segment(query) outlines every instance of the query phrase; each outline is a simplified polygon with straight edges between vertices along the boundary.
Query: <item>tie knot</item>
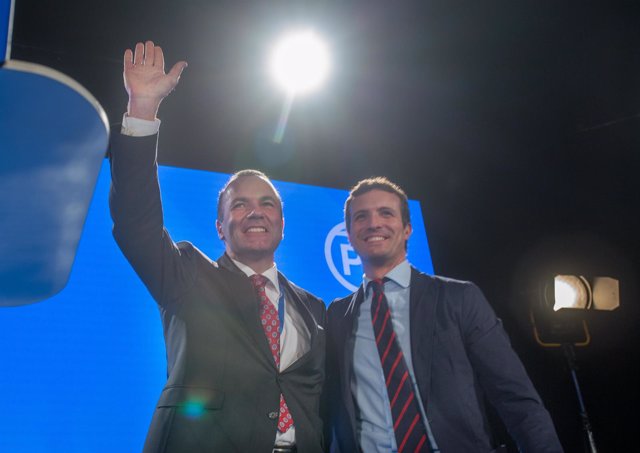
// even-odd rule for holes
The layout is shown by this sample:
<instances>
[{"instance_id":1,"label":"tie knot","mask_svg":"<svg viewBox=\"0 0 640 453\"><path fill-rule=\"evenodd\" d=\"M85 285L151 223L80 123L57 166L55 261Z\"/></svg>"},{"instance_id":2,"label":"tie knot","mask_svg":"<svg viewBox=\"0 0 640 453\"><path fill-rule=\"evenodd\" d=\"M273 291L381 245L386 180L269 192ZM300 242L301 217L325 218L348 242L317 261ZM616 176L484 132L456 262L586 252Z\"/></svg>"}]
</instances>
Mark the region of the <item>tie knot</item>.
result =
<instances>
[{"instance_id":1,"label":"tie knot","mask_svg":"<svg viewBox=\"0 0 640 453\"><path fill-rule=\"evenodd\" d=\"M383 293L384 291L384 283L389 280L386 278L382 279L375 279L371 281L370 281L369 285L375 293Z\"/></svg>"},{"instance_id":2,"label":"tie knot","mask_svg":"<svg viewBox=\"0 0 640 453\"><path fill-rule=\"evenodd\" d=\"M264 276L260 274L254 274L250 276L250 278L252 283L257 290L264 288L266 286L267 278Z\"/></svg>"}]
</instances>

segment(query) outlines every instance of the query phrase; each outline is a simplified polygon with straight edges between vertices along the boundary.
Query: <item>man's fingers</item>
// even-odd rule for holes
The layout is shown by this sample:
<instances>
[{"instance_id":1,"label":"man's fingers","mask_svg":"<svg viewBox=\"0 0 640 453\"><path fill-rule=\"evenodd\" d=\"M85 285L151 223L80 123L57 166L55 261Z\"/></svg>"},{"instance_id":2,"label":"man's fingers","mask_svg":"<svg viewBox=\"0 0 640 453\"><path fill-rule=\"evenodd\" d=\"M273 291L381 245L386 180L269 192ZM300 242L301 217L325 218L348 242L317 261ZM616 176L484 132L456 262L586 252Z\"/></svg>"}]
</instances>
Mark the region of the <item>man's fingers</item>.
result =
<instances>
[{"instance_id":1,"label":"man's fingers","mask_svg":"<svg viewBox=\"0 0 640 453\"><path fill-rule=\"evenodd\" d=\"M140 65L144 63L144 45L140 42L136 44L133 63L136 65Z\"/></svg>"},{"instance_id":2,"label":"man's fingers","mask_svg":"<svg viewBox=\"0 0 640 453\"><path fill-rule=\"evenodd\" d=\"M154 43L151 41L146 41L144 48L144 64L152 66L154 64L155 54L154 47Z\"/></svg>"},{"instance_id":3,"label":"man's fingers","mask_svg":"<svg viewBox=\"0 0 640 453\"><path fill-rule=\"evenodd\" d=\"M126 71L130 71L134 65L147 66L155 66L154 70L160 69L164 74L164 56L162 48L154 45L153 41L146 41L144 44L138 41L133 52L129 49L125 50L124 57L124 66ZM186 61L178 61L171 69L167 77L173 80L174 84L177 83L183 71L187 66Z\"/></svg>"},{"instance_id":4,"label":"man's fingers","mask_svg":"<svg viewBox=\"0 0 640 453\"><path fill-rule=\"evenodd\" d=\"M129 68L133 63L133 53L130 49L126 49L124 53L124 57L123 58L124 62L124 66L125 68Z\"/></svg>"},{"instance_id":5,"label":"man's fingers","mask_svg":"<svg viewBox=\"0 0 640 453\"><path fill-rule=\"evenodd\" d=\"M159 46L155 46L154 51L154 66L160 67L160 68L164 73L164 58L162 48Z\"/></svg>"},{"instance_id":6,"label":"man's fingers","mask_svg":"<svg viewBox=\"0 0 640 453\"><path fill-rule=\"evenodd\" d=\"M168 76L172 78L177 83L183 71L188 65L186 61L182 61L178 62L173 66L168 74Z\"/></svg>"}]
</instances>

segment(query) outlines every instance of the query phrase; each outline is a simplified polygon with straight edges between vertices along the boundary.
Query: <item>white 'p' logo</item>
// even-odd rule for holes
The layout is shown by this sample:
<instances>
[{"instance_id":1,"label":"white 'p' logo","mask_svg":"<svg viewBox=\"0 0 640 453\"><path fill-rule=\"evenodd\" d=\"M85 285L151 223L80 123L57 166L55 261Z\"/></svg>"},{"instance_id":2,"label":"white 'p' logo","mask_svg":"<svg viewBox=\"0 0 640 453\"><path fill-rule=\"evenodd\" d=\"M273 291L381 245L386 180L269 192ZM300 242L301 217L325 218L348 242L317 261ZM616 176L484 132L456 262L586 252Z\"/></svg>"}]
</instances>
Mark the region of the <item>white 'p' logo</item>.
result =
<instances>
[{"instance_id":1,"label":"white 'p' logo","mask_svg":"<svg viewBox=\"0 0 640 453\"><path fill-rule=\"evenodd\" d=\"M327 264L332 274L340 284L350 291L356 291L362 280L362 267L360 258L355 252L348 240L345 224L342 222L333 227L326 237L324 250Z\"/></svg>"}]
</instances>

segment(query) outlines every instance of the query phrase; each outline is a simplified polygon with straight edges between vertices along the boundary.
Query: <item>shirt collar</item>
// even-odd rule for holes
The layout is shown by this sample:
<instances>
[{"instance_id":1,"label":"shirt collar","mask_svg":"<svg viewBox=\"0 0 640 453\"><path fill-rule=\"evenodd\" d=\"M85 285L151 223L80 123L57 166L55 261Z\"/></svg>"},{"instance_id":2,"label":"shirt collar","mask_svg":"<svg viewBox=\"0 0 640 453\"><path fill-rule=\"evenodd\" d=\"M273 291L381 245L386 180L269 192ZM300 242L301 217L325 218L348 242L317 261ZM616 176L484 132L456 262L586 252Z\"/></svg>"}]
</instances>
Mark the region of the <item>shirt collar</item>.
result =
<instances>
[{"instance_id":1,"label":"shirt collar","mask_svg":"<svg viewBox=\"0 0 640 453\"><path fill-rule=\"evenodd\" d=\"M268 279L268 280L276 289L279 288L278 281L278 273L276 264L274 262L273 266L266 270L260 274ZM254 270L245 264L231 258L233 262L243 273L249 277L257 273Z\"/></svg>"},{"instance_id":2,"label":"shirt collar","mask_svg":"<svg viewBox=\"0 0 640 453\"><path fill-rule=\"evenodd\" d=\"M392 281L402 288L407 288L410 286L411 274L411 267L407 259L405 259L385 275L384 277ZM365 289L367 289L369 284L372 280L365 275L363 275L363 284Z\"/></svg>"}]
</instances>

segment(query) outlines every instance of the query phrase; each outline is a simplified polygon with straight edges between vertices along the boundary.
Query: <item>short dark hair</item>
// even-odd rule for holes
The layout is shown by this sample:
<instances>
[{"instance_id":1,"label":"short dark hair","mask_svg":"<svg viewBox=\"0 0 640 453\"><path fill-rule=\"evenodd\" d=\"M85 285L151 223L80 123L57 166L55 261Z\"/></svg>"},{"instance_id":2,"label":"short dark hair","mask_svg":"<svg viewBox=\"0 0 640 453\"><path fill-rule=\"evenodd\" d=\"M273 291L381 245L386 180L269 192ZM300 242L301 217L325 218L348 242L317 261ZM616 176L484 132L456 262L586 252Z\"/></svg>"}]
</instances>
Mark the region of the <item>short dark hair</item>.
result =
<instances>
[{"instance_id":1,"label":"short dark hair","mask_svg":"<svg viewBox=\"0 0 640 453\"><path fill-rule=\"evenodd\" d=\"M245 177L250 177L252 176L261 178L269 185L276 195L280 204L281 214L283 211L283 202L280 194L266 174L261 171L252 169L244 169L232 174L218 194L217 205L217 219L221 221L223 218L223 211L222 206L224 197L232 184L240 178Z\"/></svg>"},{"instance_id":2,"label":"short dark hair","mask_svg":"<svg viewBox=\"0 0 640 453\"><path fill-rule=\"evenodd\" d=\"M346 201L344 207L344 218L347 232L350 232L351 222L351 205L354 198L376 189L385 191L397 195L400 201L401 215L403 227L411 223L408 201L408 197L399 185L395 184L385 177L378 176L360 180L350 191L349 196Z\"/></svg>"}]
</instances>

